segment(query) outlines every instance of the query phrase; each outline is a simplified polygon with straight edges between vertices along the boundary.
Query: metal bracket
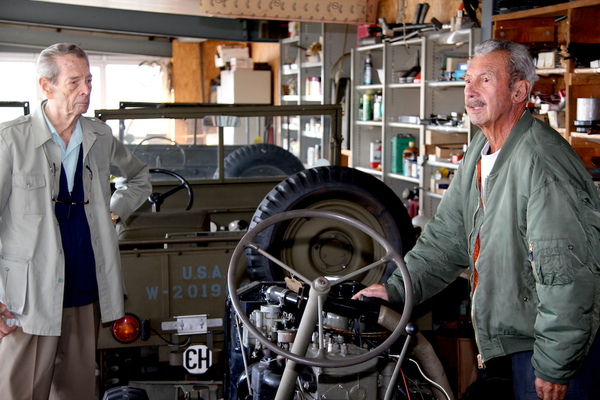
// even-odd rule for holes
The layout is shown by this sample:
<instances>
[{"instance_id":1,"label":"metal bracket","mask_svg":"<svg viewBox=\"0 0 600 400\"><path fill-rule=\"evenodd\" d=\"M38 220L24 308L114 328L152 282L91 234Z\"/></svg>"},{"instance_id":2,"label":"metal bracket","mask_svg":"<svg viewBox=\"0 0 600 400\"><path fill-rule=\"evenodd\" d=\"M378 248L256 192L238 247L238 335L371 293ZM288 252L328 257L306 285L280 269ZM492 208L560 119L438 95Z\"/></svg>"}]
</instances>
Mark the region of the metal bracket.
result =
<instances>
[{"instance_id":1,"label":"metal bracket","mask_svg":"<svg viewBox=\"0 0 600 400\"><path fill-rule=\"evenodd\" d=\"M204 334L208 333L208 328L219 327L223 326L223 318L207 318L207 315L193 315L191 316L178 316L176 321L170 321L162 322L161 327L162 331L177 330L177 335L181 335Z\"/></svg>"}]
</instances>

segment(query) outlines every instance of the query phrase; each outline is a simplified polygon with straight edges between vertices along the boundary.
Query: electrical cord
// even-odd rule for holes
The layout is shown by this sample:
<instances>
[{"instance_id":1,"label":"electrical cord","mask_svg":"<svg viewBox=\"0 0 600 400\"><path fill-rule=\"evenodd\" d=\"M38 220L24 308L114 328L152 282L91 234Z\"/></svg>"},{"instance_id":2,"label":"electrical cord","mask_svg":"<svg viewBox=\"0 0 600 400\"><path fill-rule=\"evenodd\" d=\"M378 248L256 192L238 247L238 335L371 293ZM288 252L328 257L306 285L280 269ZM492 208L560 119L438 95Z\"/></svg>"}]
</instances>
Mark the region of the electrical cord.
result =
<instances>
[{"instance_id":1,"label":"electrical cord","mask_svg":"<svg viewBox=\"0 0 600 400\"><path fill-rule=\"evenodd\" d=\"M408 360L414 363L417 367L422 376L430 383L436 387L438 389L445 395L448 400L450 400L450 397L443 387L429 378L425 374L422 370L419 364L414 359L408 358Z\"/></svg>"},{"instance_id":2,"label":"electrical cord","mask_svg":"<svg viewBox=\"0 0 600 400\"><path fill-rule=\"evenodd\" d=\"M184 343L175 343L170 341L165 338L157 331L153 328L150 328L157 336L168 344L172 346L182 347L186 346L190 343L191 339L191 335L190 337L189 335Z\"/></svg>"}]
</instances>

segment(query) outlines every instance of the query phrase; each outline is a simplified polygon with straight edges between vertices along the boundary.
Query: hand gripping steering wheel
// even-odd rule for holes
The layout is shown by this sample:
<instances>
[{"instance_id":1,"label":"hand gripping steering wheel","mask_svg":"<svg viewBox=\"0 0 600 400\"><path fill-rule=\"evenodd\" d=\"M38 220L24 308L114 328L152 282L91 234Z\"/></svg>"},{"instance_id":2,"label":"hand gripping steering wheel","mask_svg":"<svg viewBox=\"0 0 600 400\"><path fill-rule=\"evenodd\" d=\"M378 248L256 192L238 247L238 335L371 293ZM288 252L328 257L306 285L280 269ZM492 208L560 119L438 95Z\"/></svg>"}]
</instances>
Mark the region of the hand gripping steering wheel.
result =
<instances>
[{"instance_id":1,"label":"hand gripping steering wheel","mask_svg":"<svg viewBox=\"0 0 600 400\"><path fill-rule=\"evenodd\" d=\"M275 353L289 359L287 364L276 399L286 399L290 397L297 374L294 370L296 364L327 368L345 367L362 363L380 355L400 337L409 321L411 311L413 306L412 285L408 271L402 258L396 249L380 234L368 226L345 215L329 212L306 210L295 210L278 214L263 220L251 229L240 241L234 251L229 265L227 281L232 304L238 316L245 326L260 343ZM337 284L346 281L388 262L394 262L401 272L404 282L406 296L402 316L393 333L381 344L367 353L342 359L328 359L323 332L323 306L333 281ZM380 259L347 275L335 278L322 276L312 281L257 246L254 240L257 234L269 227L280 222L299 218L323 218L347 224L362 231L378 242L385 250L385 255ZM252 324L244 312L237 294L236 274L241 256L247 248L253 249L298 278L310 286L309 297L291 351L284 350L266 338ZM316 324L319 328L319 348L317 357L308 359L305 355Z\"/></svg>"}]
</instances>

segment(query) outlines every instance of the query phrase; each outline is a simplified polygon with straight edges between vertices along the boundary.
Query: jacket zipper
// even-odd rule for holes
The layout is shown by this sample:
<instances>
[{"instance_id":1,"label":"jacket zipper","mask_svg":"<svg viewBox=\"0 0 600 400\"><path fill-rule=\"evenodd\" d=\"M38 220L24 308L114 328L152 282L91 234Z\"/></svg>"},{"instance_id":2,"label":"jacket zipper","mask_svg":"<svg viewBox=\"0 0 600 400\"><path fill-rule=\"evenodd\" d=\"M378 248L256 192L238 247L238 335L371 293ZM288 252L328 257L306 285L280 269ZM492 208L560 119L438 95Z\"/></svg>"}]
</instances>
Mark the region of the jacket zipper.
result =
<instances>
[{"instance_id":1,"label":"jacket zipper","mask_svg":"<svg viewBox=\"0 0 600 400\"><path fill-rule=\"evenodd\" d=\"M485 369L485 363L484 363L480 348L477 331L475 319L475 298L477 291L476 287L473 292L472 301L471 313L471 317L474 333L475 343L478 350L477 359L477 363L478 369ZM476 269L476 265L474 263L474 270Z\"/></svg>"},{"instance_id":2,"label":"jacket zipper","mask_svg":"<svg viewBox=\"0 0 600 400\"><path fill-rule=\"evenodd\" d=\"M475 343L478 351L477 358L477 363L478 369L484 369L486 368L481 351L479 343L474 312L475 314L475 298L477 291L477 287L475 287L473 291L471 313L471 317L474 333ZM471 235L474 231L475 225L475 216L480 208L482 208L482 201L480 201L476 210L475 214L473 218L473 227L471 233ZM476 262L474 262L474 274L477 269ZM483 198L483 202L485 202L485 192L481 194Z\"/></svg>"}]
</instances>

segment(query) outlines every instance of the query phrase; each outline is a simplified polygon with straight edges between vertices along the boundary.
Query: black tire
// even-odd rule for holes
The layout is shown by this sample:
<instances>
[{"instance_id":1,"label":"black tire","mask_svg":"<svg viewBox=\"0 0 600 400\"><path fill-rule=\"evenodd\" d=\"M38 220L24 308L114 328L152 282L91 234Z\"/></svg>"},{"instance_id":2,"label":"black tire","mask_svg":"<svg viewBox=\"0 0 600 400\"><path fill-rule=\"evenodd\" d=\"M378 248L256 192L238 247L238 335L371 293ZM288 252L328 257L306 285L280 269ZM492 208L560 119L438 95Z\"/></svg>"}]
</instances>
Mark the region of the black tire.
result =
<instances>
[{"instance_id":1,"label":"black tire","mask_svg":"<svg viewBox=\"0 0 600 400\"><path fill-rule=\"evenodd\" d=\"M304 170L304 166L298 158L288 151L275 145L263 143L261 144L254 144L242 147L229 154L224 160L225 178L241 178L258 177L281 176L288 176L300 171ZM218 178L218 169L214 176Z\"/></svg>"},{"instance_id":2,"label":"black tire","mask_svg":"<svg viewBox=\"0 0 600 400\"><path fill-rule=\"evenodd\" d=\"M252 219L250 229L259 222L275 214L296 209L312 209L337 212L353 217L379 231L403 255L414 246L416 239L411 220L405 207L393 191L381 181L371 175L352 168L327 166L301 171L281 182L263 199ZM256 244L310 279L323 275L334 275L343 270L345 275L367 265L383 256L381 246L364 234L344 224L332 227L333 221L320 222L305 220L295 220L281 223L268 228L256 237ZM247 271L251 281L274 281L283 279L283 270L255 251L248 248L246 252ZM374 269L355 279L367 285L384 281L396 265Z\"/></svg>"}]
</instances>

